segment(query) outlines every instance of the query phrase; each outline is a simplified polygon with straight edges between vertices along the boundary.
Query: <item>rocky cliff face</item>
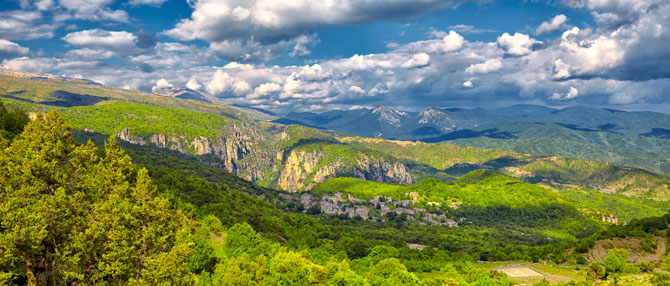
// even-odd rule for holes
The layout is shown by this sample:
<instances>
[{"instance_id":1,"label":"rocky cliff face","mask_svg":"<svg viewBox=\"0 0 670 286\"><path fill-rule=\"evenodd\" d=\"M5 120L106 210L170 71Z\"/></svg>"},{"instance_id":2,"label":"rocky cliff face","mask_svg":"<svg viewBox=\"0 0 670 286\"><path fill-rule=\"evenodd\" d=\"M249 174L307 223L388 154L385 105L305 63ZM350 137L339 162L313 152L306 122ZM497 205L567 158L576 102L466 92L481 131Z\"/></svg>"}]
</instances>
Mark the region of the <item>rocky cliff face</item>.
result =
<instances>
[{"instance_id":1,"label":"rocky cliff face","mask_svg":"<svg viewBox=\"0 0 670 286\"><path fill-rule=\"evenodd\" d=\"M202 155L213 155L220 160L215 165L250 181L268 184L272 187L290 191L307 190L329 178L345 176L381 182L404 184L413 184L415 180L406 166L396 159L365 150L352 150L346 158L338 158L336 154L317 148L313 150L294 149L288 150L280 150L274 139L266 136L273 136L262 132L254 126L244 123L237 122L226 127L226 135L215 138L201 137L189 138L183 135L153 134L149 136L141 136L133 135L132 130L125 128L119 131L115 135L122 140L139 145L148 145L171 149L185 154Z\"/></svg>"},{"instance_id":2,"label":"rocky cliff face","mask_svg":"<svg viewBox=\"0 0 670 286\"><path fill-rule=\"evenodd\" d=\"M242 132L243 126L232 124L229 129L228 135L212 139L200 136L190 139L183 135L177 136L173 136L162 134L154 134L145 139L139 136L131 135L131 130L125 128L115 134L120 139L134 144L145 145L151 145L162 148L166 148L186 154L203 155L213 155L217 157L222 161L219 167L226 169L228 172L236 174L240 171L240 164L244 165L245 178L253 181L258 180L259 175L264 179L262 170L249 170L250 167L259 168L264 168L271 165L272 160L266 160L265 166L251 166L248 163L242 162L247 156L257 157L267 153L262 150L255 151L258 141L262 141L262 135L251 128L246 128L246 132Z\"/></svg>"},{"instance_id":3,"label":"rocky cliff face","mask_svg":"<svg viewBox=\"0 0 670 286\"><path fill-rule=\"evenodd\" d=\"M296 191L304 189L309 190L315 185L324 181L329 178L345 176L374 181L403 184L411 184L415 181L408 168L403 164L396 160L364 153L358 153L354 164L343 158L332 158L333 155L320 150L292 150L284 161L279 175L278 186L282 189L290 191Z\"/></svg>"}]
</instances>

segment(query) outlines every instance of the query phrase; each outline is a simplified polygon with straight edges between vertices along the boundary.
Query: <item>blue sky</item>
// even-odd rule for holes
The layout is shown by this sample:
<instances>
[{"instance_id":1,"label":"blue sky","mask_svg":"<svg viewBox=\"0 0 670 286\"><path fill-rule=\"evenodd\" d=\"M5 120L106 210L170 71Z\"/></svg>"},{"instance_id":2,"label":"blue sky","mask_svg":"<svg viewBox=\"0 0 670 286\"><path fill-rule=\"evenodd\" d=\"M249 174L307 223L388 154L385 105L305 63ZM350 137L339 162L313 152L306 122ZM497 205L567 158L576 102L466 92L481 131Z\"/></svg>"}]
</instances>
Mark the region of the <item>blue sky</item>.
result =
<instances>
[{"instance_id":1,"label":"blue sky","mask_svg":"<svg viewBox=\"0 0 670 286\"><path fill-rule=\"evenodd\" d=\"M257 0L8 0L0 4L0 56L2 66L34 72L88 78L110 86L148 91L166 86L184 86L214 95L232 103L263 108L278 112L359 108L385 105L407 110L418 110L428 107L494 107L524 103L554 106L583 105L635 110L670 111L670 53L666 47L670 42L670 4L662 0L450 1L429 0L291 1Z\"/></svg>"}]
</instances>

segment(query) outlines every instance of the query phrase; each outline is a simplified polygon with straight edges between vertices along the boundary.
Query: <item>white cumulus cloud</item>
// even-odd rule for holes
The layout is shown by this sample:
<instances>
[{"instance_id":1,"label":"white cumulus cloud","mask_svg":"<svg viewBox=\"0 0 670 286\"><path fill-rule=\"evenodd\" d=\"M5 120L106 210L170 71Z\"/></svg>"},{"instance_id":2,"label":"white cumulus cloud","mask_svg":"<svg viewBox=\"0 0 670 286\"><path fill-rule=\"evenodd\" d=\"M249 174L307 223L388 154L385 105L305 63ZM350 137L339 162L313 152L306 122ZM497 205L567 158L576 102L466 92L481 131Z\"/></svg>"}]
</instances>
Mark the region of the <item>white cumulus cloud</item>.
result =
<instances>
[{"instance_id":1,"label":"white cumulus cloud","mask_svg":"<svg viewBox=\"0 0 670 286\"><path fill-rule=\"evenodd\" d=\"M8 40L27 40L43 38L52 38L56 29L61 25L56 23L50 24L43 23L43 15L41 12L33 11L27 11L19 10L17 11L6 11L0 12L0 38Z\"/></svg>"},{"instance_id":2,"label":"white cumulus cloud","mask_svg":"<svg viewBox=\"0 0 670 286\"><path fill-rule=\"evenodd\" d=\"M4 57L20 55L25 55L29 54L30 50L28 48L20 46L19 44L4 39L0 39L0 57Z\"/></svg>"},{"instance_id":3,"label":"white cumulus cloud","mask_svg":"<svg viewBox=\"0 0 670 286\"><path fill-rule=\"evenodd\" d=\"M76 47L102 51L110 51L120 55L126 55L136 53L141 49L136 47L136 37L131 33L124 31L109 31L98 29L94 29L90 30L84 30L70 33L62 38L64 41Z\"/></svg>"},{"instance_id":4,"label":"white cumulus cloud","mask_svg":"<svg viewBox=\"0 0 670 286\"><path fill-rule=\"evenodd\" d=\"M503 67L502 62L498 59L491 59L482 63L474 64L473 64L466 68L465 72L468 74L484 74L499 70Z\"/></svg>"},{"instance_id":5,"label":"white cumulus cloud","mask_svg":"<svg viewBox=\"0 0 670 286\"><path fill-rule=\"evenodd\" d=\"M472 81L468 81L470 80L463 82L462 86L466 88L472 88L473 86L473 85Z\"/></svg>"},{"instance_id":6,"label":"white cumulus cloud","mask_svg":"<svg viewBox=\"0 0 670 286\"><path fill-rule=\"evenodd\" d=\"M428 54L424 53L420 53L412 56L412 58L408 60L401 64L401 67L406 68L417 68L424 67L428 65L429 65L430 60L430 56Z\"/></svg>"},{"instance_id":7,"label":"white cumulus cloud","mask_svg":"<svg viewBox=\"0 0 670 286\"><path fill-rule=\"evenodd\" d=\"M504 33L497 39L497 43L501 48L505 50L507 54L514 56L522 56L527 54L531 52L531 48L537 41L531 38L527 35L522 33L516 33L513 35L507 34L509 33Z\"/></svg>"},{"instance_id":8,"label":"white cumulus cloud","mask_svg":"<svg viewBox=\"0 0 670 286\"><path fill-rule=\"evenodd\" d=\"M568 19L565 15L561 14L554 16L551 21L548 21L542 22L540 26L539 25L535 31L535 34L538 35L560 31L566 27L565 23L566 23Z\"/></svg>"},{"instance_id":9,"label":"white cumulus cloud","mask_svg":"<svg viewBox=\"0 0 670 286\"><path fill-rule=\"evenodd\" d=\"M171 84L166 80L162 78L160 78L152 88L152 92L155 92L160 89L165 88L173 87L173 85Z\"/></svg>"},{"instance_id":10,"label":"white cumulus cloud","mask_svg":"<svg viewBox=\"0 0 670 286\"><path fill-rule=\"evenodd\" d=\"M553 93L550 99L559 100L567 100L572 99L578 96L579 95L579 91L575 88L571 86L568 92L564 94L558 93Z\"/></svg>"},{"instance_id":11,"label":"white cumulus cloud","mask_svg":"<svg viewBox=\"0 0 670 286\"><path fill-rule=\"evenodd\" d=\"M129 22L130 18L127 12L123 10L114 10L110 8L114 1L115 0L58 0L58 4L70 12L75 19L99 21L104 20L108 20L125 23Z\"/></svg>"},{"instance_id":12,"label":"white cumulus cloud","mask_svg":"<svg viewBox=\"0 0 670 286\"><path fill-rule=\"evenodd\" d=\"M198 90L203 87L202 86L198 81L196 78L192 77L186 84L186 87L193 90Z\"/></svg>"},{"instance_id":13,"label":"white cumulus cloud","mask_svg":"<svg viewBox=\"0 0 670 286\"><path fill-rule=\"evenodd\" d=\"M338 26L349 26L394 18L406 18L448 8L460 1L427 0L423 1L401 0L378 1L372 0L348 1L320 1L298 0L289 1L257 0L240 1L198 0L189 2L194 9L189 19L181 19L172 29L166 30L165 34L180 40L190 40L201 39L209 42L222 58L238 60L270 59L292 47L290 56L303 56L309 54L308 46L316 41L304 37L316 29Z\"/></svg>"}]
</instances>

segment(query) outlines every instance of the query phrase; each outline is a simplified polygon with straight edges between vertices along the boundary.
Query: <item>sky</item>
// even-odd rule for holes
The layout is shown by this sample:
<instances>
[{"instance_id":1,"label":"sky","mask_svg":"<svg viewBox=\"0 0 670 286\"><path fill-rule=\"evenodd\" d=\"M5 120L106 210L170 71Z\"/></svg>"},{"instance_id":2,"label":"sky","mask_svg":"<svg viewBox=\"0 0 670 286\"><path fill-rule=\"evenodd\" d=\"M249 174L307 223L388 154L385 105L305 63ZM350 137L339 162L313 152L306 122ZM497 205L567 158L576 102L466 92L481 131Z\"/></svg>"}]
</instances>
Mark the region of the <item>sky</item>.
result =
<instances>
[{"instance_id":1,"label":"sky","mask_svg":"<svg viewBox=\"0 0 670 286\"><path fill-rule=\"evenodd\" d=\"M670 111L670 0L535 0L513 1L366 0L5 0L0 5L0 66L24 71L90 79L109 86L150 92L162 87L183 86L216 96L233 104L266 109L278 113L363 108L383 105L402 110L417 111L429 107L493 108L518 104L534 104L556 107L578 105L633 110Z\"/></svg>"}]
</instances>

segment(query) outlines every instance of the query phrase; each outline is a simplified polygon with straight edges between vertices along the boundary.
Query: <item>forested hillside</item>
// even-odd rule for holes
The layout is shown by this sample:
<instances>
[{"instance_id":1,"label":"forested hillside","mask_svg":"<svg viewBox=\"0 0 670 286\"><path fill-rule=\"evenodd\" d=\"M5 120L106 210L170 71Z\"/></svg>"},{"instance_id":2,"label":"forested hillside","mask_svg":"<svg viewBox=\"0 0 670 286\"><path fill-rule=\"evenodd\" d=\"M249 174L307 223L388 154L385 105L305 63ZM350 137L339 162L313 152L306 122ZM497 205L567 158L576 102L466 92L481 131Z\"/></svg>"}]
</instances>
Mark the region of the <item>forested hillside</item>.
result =
<instances>
[{"instance_id":1,"label":"forested hillside","mask_svg":"<svg viewBox=\"0 0 670 286\"><path fill-rule=\"evenodd\" d=\"M9 106L22 108L30 112L53 110L59 110L75 129L116 136L122 140L140 145L160 147L194 155L211 155L218 158L217 165L234 174L263 186L293 191L309 190L317 184L334 177L352 177L380 182L410 184L428 177L452 181L470 171L482 168L494 169L528 182L541 183L560 189L573 186L585 186L604 192L622 193L629 196L649 198L663 198L667 196L670 176L611 164L543 156L531 156L505 151L464 147L448 144L432 144L349 137L334 132L295 125L285 125L255 120L237 110L204 102L126 91L78 82L20 79L7 82L3 101ZM102 98L98 101L81 101L91 96ZM547 146L541 142L537 142L534 146ZM647 150L664 150L659 146ZM660 153L653 157L664 158Z\"/></svg>"},{"instance_id":2,"label":"forested hillside","mask_svg":"<svg viewBox=\"0 0 670 286\"><path fill-rule=\"evenodd\" d=\"M42 100L36 90L1 100L10 107L0 106L0 137L2 236L1 282L10 285L116 284L225 285L231 284L410 285L510 285L522 279L505 273L506 261L515 261L542 272L552 283L573 280L581 284L636 276L645 281L662 281L664 273L651 273L650 264L662 266L668 217L668 176L639 169L576 159L528 155L492 149L343 136L339 133L295 125L282 125L221 113L220 107L194 108L203 104L145 94L148 104L117 99L71 105L84 95L60 95L58 106L48 102L55 94L39 89L47 98ZM628 261L614 268L594 252L602 251L604 241L616 239L640 243L634 247L623 242L610 259L620 259L627 250L642 261ZM540 271L541 262L554 265ZM562 271L565 264L577 270Z\"/></svg>"},{"instance_id":3,"label":"forested hillside","mask_svg":"<svg viewBox=\"0 0 670 286\"><path fill-rule=\"evenodd\" d=\"M531 105L519 105L490 110L453 108L428 108L420 112L402 112L382 106L371 110L365 109L342 111L330 111L322 113L290 113L274 121L342 131L361 136L399 140L420 141L430 143L447 142L466 146L501 149L525 154L558 156L605 162L638 167L657 172L670 172L670 144L667 127L670 123L670 115L651 112L629 112L607 109L595 109L583 107L571 107L560 110Z\"/></svg>"}]
</instances>

